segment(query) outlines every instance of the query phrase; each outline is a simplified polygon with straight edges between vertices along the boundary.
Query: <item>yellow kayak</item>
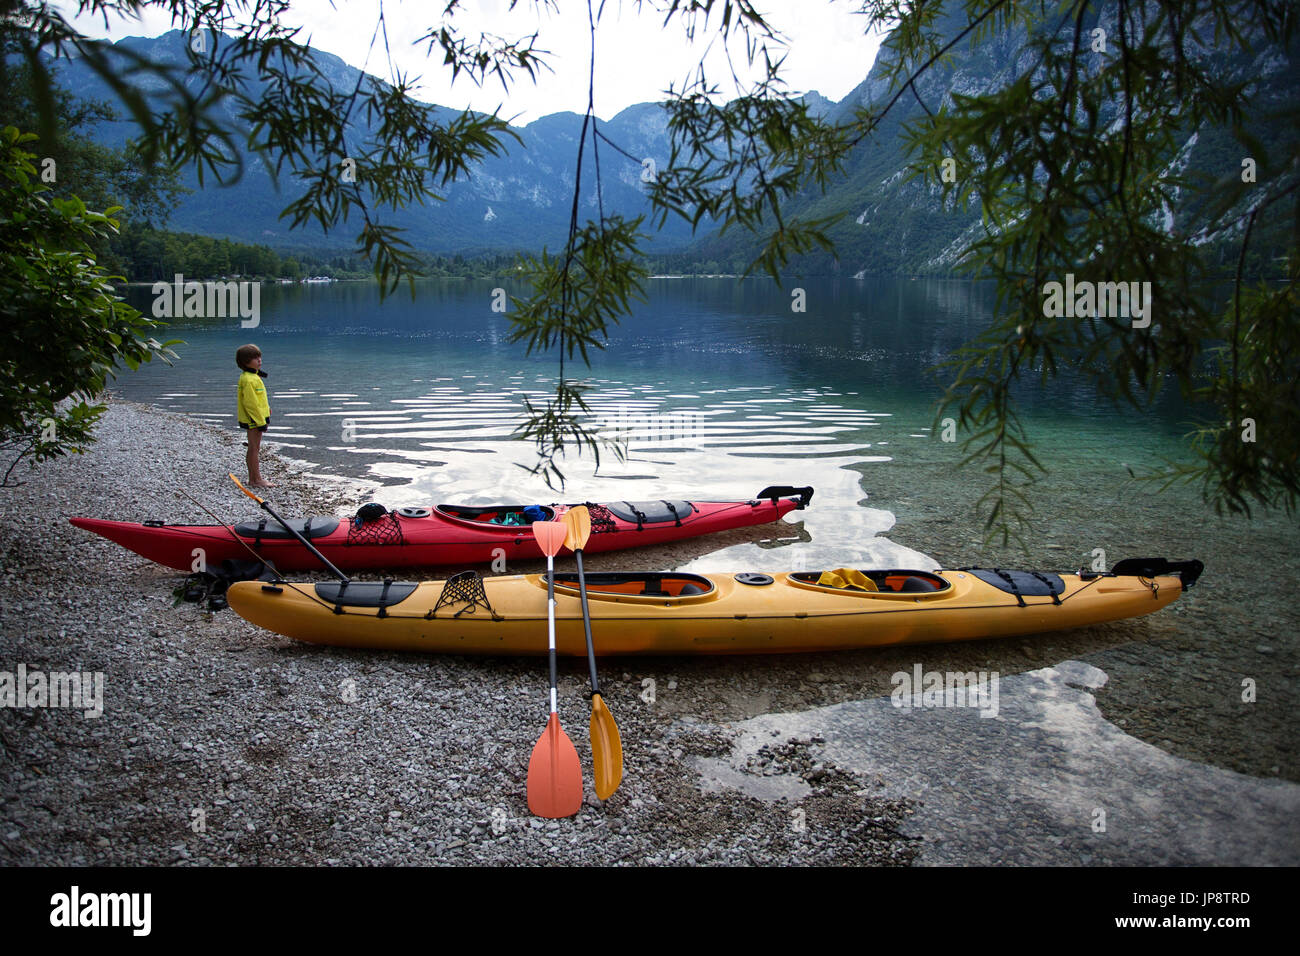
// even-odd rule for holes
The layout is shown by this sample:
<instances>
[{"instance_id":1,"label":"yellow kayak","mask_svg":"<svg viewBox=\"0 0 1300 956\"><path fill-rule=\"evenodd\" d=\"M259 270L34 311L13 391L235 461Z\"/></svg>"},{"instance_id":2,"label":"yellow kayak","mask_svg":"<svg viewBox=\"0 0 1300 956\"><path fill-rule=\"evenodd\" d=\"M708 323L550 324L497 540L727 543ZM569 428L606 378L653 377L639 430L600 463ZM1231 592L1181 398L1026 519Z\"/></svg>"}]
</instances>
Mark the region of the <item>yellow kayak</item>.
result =
<instances>
[{"instance_id":1,"label":"yellow kayak","mask_svg":"<svg viewBox=\"0 0 1300 956\"><path fill-rule=\"evenodd\" d=\"M1145 615L1171 604L1201 574L1202 562L1146 558L1121 562L1109 572L1050 573L976 568L934 571L904 570L714 574L677 572L587 573L586 578L596 653L656 655L786 653L929 643L1038 633ZM543 573L483 578L467 571L444 582L239 582L230 587L227 600L236 613L258 626L305 642L366 649L507 655L547 654L547 581ZM582 657L586 652L576 573L555 574L557 651Z\"/></svg>"}]
</instances>

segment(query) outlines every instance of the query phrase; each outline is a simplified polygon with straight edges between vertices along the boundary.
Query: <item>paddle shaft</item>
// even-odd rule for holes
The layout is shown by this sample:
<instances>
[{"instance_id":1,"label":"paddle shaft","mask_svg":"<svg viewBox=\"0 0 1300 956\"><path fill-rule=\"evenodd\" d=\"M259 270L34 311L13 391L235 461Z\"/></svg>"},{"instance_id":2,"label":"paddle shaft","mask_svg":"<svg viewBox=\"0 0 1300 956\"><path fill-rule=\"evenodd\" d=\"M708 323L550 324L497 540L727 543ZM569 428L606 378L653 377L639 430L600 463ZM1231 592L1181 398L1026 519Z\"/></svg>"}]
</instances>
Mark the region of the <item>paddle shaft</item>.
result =
<instances>
[{"instance_id":1,"label":"paddle shaft","mask_svg":"<svg viewBox=\"0 0 1300 956\"><path fill-rule=\"evenodd\" d=\"M563 545L564 525L559 522L533 522L533 534L547 557L547 590L548 658L550 682L550 711L546 729L536 743L530 756L527 780L528 806L534 814L549 818L570 817L580 812L583 800L583 784L581 764L575 748L561 727L558 714L558 681L555 625L554 556Z\"/></svg>"},{"instance_id":2,"label":"paddle shaft","mask_svg":"<svg viewBox=\"0 0 1300 956\"><path fill-rule=\"evenodd\" d=\"M557 660L555 630L555 610L553 556L548 553L547 558L548 603L548 640L550 691L550 714L557 714Z\"/></svg>"},{"instance_id":3,"label":"paddle shaft","mask_svg":"<svg viewBox=\"0 0 1300 956\"><path fill-rule=\"evenodd\" d=\"M250 547L245 540L239 537L231 526L226 524L209 509L182 488L176 488L179 492L211 517L217 524L229 532L236 543L244 547L252 556L256 560L276 575L280 574L273 564Z\"/></svg>"},{"instance_id":4,"label":"paddle shaft","mask_svg":"<svg viewBox=\"0 0 1300 956\"><path fill-rule=\"evenodd\" d=\"M578 505L566 512L564 522L567 528L565 546L574 552L576 563L582 614L591 683L591 700L590 735L596 796L602 800L609 799L621 784L623 760L620 735L613 717L600 694L583 561L583 551L591 533L590 515L586 506Z\"/></svg>"},{"instance_id":5,"label":"paddle shaft","mask_svg":"<svg viewBox=\"0 0 1300 956\"><path fill-rule=\"evenodd\" d=\"M273 509L269 503L249 490L234 474L228 475L245 495L258 503L260 507L269 513L288 532L302 544L305 548L325 565L327 569L345 585L350 584L350 579L333 564L300 533L294 529Z\"/></svg>"},{"instance_id":6,"label":"paddle shaft","mask_svg":"<svg viewBox=\"0 0 1300 956\"><path fill-rule=\"evenodd\" d=\"M590 621L590 617L583 565L583 552L581 547L574 551L576 557L582 614L590 674L591 687L593 695L599 695L600 691L597 675L597 670Z\"/></svg>"},{"instance_id":7,"label":"paddle shaft","mask_svg":"<svg viewBox=\"0 0 1300 956\"><path fill-rule=\"evenodd\" d=\"M318 559L325 565L327 569L345 585L350 583L350 579L331 562L300 533L294 529L283 519L278 515L268 502L259 499L260 506L274 517L286 531L291 534Z\"/></svg>"},{"instance_id":8,"label":"paddle shaft","mask_svg":"<svg viewBox=\"0 0 1300 956\"><path fill-rule=\"evenodd\" d=\"M267 502L263 500L260 506L269 513L306 548L325 565L327 569L345 585L350 583L350 579L306 539L303 535L293 528L277 514Z\"/></svg>"}]
</instances>

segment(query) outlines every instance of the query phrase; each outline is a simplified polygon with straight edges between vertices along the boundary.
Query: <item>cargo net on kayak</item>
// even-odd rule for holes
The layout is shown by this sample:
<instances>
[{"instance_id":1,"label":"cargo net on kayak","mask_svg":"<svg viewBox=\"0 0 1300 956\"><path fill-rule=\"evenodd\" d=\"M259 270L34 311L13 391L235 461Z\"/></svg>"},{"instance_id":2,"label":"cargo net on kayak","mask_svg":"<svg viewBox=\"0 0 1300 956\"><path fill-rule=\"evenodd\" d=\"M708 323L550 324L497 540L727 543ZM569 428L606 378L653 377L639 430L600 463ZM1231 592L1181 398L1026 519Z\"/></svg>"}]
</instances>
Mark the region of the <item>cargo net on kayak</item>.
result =
<instances>
[{"instance_id":1,"label":"cargo net on kayak","mask_svg":"<svg viewBox=\"0 0 1300 956\"><path fill-rule=\"evenodd\" d=\"M614 516L610 510L602 505L590 502L584 502L590 517L592 533L607 533L617 530Z\"/></svg>"},{"instance_id":2,"label":"cargo net on kayak","mask_svg":"<svg viewBox=\"0 0 1300 956\"><path fill-rule=\"evenodd\" d=\"M490 614L493 620L502 620L502 617L495 612L487 598L482 579L476 571L468 570L448 578L434 608L427 613L426 618L432 620L440 609L461 604L466 605L454 613L453 617L458 618L465 613L474 613L476 608L482 607Z\"/></svg>"},{"instance_id":3,"label":"cargo net on kayak","mask_svg":"<svg viewBox=\"0 0 1300 956\"><path fill-rule=\"evenodd\" d=\"M348 530L345 546L372 545L399 545L403 543L403 533L396 513L388 512L376 517L364 517L363 513L369 504L361 509L356 516L349 521Z\"/></svg>"}]
</instances>

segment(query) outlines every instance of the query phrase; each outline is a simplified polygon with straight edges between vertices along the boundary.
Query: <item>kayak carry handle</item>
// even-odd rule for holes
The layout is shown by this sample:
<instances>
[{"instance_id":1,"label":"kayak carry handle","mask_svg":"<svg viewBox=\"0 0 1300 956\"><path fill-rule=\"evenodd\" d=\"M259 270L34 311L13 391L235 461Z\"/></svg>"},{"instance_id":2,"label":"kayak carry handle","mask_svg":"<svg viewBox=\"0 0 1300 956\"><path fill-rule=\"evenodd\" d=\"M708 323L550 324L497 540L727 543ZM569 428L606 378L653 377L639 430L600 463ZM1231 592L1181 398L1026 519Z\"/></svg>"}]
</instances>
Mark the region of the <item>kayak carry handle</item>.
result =
<instances>
[{"instance_id":1,"label":"kayak carry handle","mask_svg":"<svg viewBox=\"0 0 1300 956\"><path fill-rule=\"evenodd\" d=\"M811 500L815 489L811 486L798 487L790 486L768 486L759 492L754 498L759 499L769 499L775 504L780 498L791 497L796 498L796 510L803 510Z\"/></svg>"},{"instance_id":2,"label":"kayak carry handle","mask_svg":"<svg viewBox=\"0 0 1300 956\"><path fill-rule=\"evenodd\" d=\"M1118 562L1112 567L1110 574L1118 576L1137 576L1151 578L1163 575L1177 575L1181 579L1183 590L1187 590L1194 586L1204 570L1204 564L1199 560L1171 561L1162 557L1127 558Z\"/></svg>"}]
</instances>

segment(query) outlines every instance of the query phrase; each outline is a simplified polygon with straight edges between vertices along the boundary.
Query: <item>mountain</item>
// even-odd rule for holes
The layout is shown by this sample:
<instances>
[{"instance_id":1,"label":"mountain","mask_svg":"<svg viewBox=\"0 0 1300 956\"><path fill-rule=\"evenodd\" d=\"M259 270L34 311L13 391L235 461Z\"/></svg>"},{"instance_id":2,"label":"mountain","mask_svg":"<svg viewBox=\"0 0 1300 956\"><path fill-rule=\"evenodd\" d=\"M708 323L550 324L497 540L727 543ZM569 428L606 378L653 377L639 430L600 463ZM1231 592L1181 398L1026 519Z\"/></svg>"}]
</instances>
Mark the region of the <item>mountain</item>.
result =
<instances>
[{"instance_id":1,"label":"mountain","mask_svg":"<svg viewBox=\"0 0 1300 956\"><path fill-rule=\"evenodd\" d=\"M567 112L548 115L516 130L523 144L505 139L505 154L482 161L469 176L440 191L447 201L394 212L381 209L380 219L407 230L403 238L419 249L442 254L561 246L567 237L582 116ZM283 179L278 186L259 161L247 162L242 178L229 188L209 184L200 190L195 172L187 169L182 182L194 192L184 198L166 225L171 229L282 247L352 246L355 228L347 223L326 239L317 227L290 230L278 213L300 192ZM668 144L665 112L656 104L639 104L626 109L600 127L603 134L633 156L667 162ZM629 217L650 212L640 163L600 142L599 151L605 209ZM76 59L58 62L55 80L77 98L114 102L113 94L86 65ZM125 38L117 44L159 64L184 65L187 35L174 30L156 38ZM595 176L596 147L589 129L585 151L580 218L598 218ZM356 85L360 72L332 54L313 50L314 62L337 89L348 89ZM689 224L669 221L652 239L652 250L682 247L691 239ZM100 123L90 135L111 146L120 146L136 129L128 122ZM350 122L348 141L362 141L368 132L364 122ZM237 130L239 122L227 111L224 119ZM438 108L450 118L456 111ZM251 95L261 91L255 83Z\"/></svg>"},{"instance_id":2,"label":"mountain","mask_svg":"<svg viewBox=\"0 0 1300 956\"><path fill-rule=\"evenodd\" d=\"M802 256L791 263L790 273L881 275L949 272L980 227L979 211L944 208L938 187L910 177L902 136L905 125L924 114L916 96L903 96L874 133L848 156L843 177L825 192L797 197L786 208L789 215L808 217L844 214L830 232L836 252ZM444 191L446 202L382 215L383 220L404 227L413 246L436 253L471 253L561 246L567 232L582 116L556 112L517 129L522 143L506 142L507 154L486 160ZM208 187L185 198L168 225L173 229L291 248L324 244L319 230L289 230L277 215L293 196L292 183L282 183L279 192L261 166L250 162L242 182L228 189ZM623 152L599 143L605 209L631 216L651 212L641 179L645 157L662 166L670 155L666 113L658 103L632 105L599 127ZM932 111L949 101L953 91L972 96L998 87L1021 68L1027 36L1022 29L986 38L976 45L963 42L915 84L918 96ZM756 242L741 230L692 237L688 224L671 217L649 244L670 268L740 271L754 256ZM1261 111L1299 113L1300 61L1271 50L1225 58L1212 48L1187 51L1223 75L1255 81ZM1206 173L1209 182L1240 166L1241 148L1226 129L1186 130L1181 150L1169 160ZM849 119L857 108L878 103L892 94L884 77L887 63L878 59L856 90L836 104L814 91L804 95L813 112L832 121ZM131 38L119 43L157 62L184 64L186 36L176 31L153 39ZM89 70L75 60L59 65L58 81L77 96L112 101L111 94ZM580 217L596 218L595 149L589 133L584 162ZM315 62L337 88L350 88L361 74L336 56L314 50ZM1212 190L1174 197L1169 214L1181 223L1192 221ZM1099 25L1115 36L1117 5L1113 1L1087 11L1084 33ZM97 137L116 145L130 132L126 123L100 127ZM1251 131L1266 142L1277 142L1280 132L1255 119ZM941 30L954 37L962 22L955 11L939 22ZM329 238L332 246L352 245L353 231L346 225ZM366 131L354 123L353 134L360 140Z\"/></svg>"},{"instance_id":3,"label":"mountain","mask_svg":"<svg viewBox=\"0 0 1300 956\"><path fill-rule=\"evenodd\" d=\"M910 178L909 157L903 146L903 128L926 115L921 101L933 112L950 105L953 92L969 96L991 93L1025 68L1027 33L1023 28L986 38L974 46L964 40L915 83L916 95L901 96L872 136L856 147L847 159L843 178L824 193L797 196L784 210L790 217L817 218L839 213L843 217L827 232L835 245L834 253L816 253L791 260L790 273L863 275L936 274L952 273L963 250L983 233L978 206L967 212L943 206L940 187ZM1256 52L1225 55L1220 48L1187 46L1186 54L1212 75L1252 85L1255 101L1244 126L1270 148L1296 136L1296 117L1300 115L1300 59L1258 44ZM1212 184L1223 177L1240 175L1243 148L1226 127L1180 130L1181 145L1168 160L1206 184L1204 188L1174 196L1168 210L1169 224L1193 231L1204 223L1199 216L1214 192ZM855 110L887 102L894 92L886 80L885 48L864 81L826 114L830 121L848 122ZM695 258L735 264L751 260L757 247L750 237L736 229L723 236L708 236L690 250ZM1110 1L1086 12L1083 36L1098 26L1116 38L1118 5ZM1257 229L1252 247L1271 246L1276 256L1285 238L1274 221L1270 231ZM956 37L965 20L955 10L941 17L938 28L945 40ZM1102 127L1119 117L1119 104L1107 103L1101 108ZM1244 26L1246 37L1261 35Z\"/></svg>"}]
</instances>

